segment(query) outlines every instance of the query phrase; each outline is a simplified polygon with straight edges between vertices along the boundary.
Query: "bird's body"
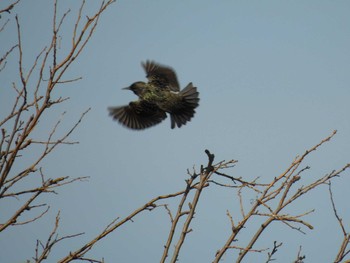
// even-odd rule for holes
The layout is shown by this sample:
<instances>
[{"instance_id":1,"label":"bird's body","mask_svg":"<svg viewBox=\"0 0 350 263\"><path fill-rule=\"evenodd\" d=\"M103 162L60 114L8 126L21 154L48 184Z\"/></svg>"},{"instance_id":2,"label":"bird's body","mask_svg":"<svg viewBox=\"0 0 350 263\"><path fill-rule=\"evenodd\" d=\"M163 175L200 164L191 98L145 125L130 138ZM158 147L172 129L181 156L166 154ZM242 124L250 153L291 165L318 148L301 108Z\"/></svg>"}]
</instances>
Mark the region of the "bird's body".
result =
<instances>
[{"instance_id":1,"label":"bird's body","mask_svg":"<svg viewBox=\"0 0 350 263\"><path fill-rule=\"evenodd\" d=\"M123 89L128 89L134 92L140 99L129 103L129 105L120 107L110 107L109 110L112 117L128 128L139 130L153 126L161 122L167 117L166 113L169 113L171 118L171 128L180 127L193 117L199 101L197 89L190 82L184 89L180 91L175 72L170 68L148 61L142 65L146 72L149 82L147 83L140 81L134 83L130 86Z\"/></svg>"}]
</instances>

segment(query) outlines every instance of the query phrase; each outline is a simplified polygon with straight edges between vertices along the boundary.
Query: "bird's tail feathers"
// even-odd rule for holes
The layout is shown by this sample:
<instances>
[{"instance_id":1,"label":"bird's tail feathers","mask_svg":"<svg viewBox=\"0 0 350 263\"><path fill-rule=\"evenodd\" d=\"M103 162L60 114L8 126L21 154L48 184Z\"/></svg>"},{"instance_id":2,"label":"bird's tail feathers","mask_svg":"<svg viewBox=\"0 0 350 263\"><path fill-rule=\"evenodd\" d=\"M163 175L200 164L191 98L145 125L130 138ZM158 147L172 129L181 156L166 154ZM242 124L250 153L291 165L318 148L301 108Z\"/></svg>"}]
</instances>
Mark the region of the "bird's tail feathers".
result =
<instances>
[{"instance_id":1,"label":"bird's tail feathers","mask_svg":"<svg viewBox=\"0 0 350 263\"><path fill-rule=\"evenodd\" d=\"M199 92L198 92L196 87L193 86L192 82L190 82L184 89L179 92L179 96L180 94L184 99L186 103L194 107L194 108L198 106L199 98Z\"/></svg>"},{"instance_id":2,"label":"bird's tail feathers","mask_svg":"<svg viewBox=\"0 0 350 263\"><path fill-rule=\"evenodd\" d=\"M190 110L185 110L187 111L179 114L174 114L173 112L170 116L171 120L171 127L173 130L176 126L180 128L183 125L193 117L195 112L194 109L188 109Z\"/></svg>"},{"instance_id":3,"label":"bird's tail feathers","mask_svg":"<svg viewBox=\"0 0 350 263\"><path fill-rule=\"evenodd\" d=\"M179 94L182 98L181 107L171 112L171 126L172 130L176 126L180 128L182 125L186 124L186 122L191 120L195 113L195 109L199 104L199 92L198 92L196 87L194 87L192 83L189 83L184 89L179 92Z\"/></svg>"}]
</instances>

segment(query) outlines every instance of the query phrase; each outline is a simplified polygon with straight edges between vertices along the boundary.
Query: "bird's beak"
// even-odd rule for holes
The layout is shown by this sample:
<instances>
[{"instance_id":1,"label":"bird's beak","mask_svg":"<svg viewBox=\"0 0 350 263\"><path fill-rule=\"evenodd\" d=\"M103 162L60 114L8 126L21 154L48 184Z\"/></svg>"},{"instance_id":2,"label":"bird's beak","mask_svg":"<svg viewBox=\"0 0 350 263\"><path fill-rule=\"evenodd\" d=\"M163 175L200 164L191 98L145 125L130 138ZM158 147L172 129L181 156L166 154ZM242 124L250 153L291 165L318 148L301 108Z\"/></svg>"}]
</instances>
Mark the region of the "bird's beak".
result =
<instances>
[{"instance_id":1,"label":"bird's beak","mask_svg":"<svg viewBox=\"0 0 350 263\"><path fill-rule=\"evenodd\" d=\"M123 87L125 88L121 88L124 90L130 90L130 87Z\"/></svg>"}]
</instances>

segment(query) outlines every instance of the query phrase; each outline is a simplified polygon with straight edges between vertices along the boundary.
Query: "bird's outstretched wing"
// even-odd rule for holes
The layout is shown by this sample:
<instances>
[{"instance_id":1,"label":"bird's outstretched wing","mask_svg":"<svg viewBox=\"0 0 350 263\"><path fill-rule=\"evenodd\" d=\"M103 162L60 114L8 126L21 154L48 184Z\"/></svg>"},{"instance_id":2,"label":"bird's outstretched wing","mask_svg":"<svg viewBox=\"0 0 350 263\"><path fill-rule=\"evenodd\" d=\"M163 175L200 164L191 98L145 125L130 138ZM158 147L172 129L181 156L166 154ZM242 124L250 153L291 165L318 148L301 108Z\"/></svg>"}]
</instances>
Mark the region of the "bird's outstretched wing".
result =
<instances>
[{"instance_id":1,"label":"bird's outstretched wing","mask_svg":"<svg viewBox=\"0 0 350 263\"><path fill-rule=\"evenodd\" d=\"M146 63L142 62L142 65L146 73L146 77L147 77L150 83L157 87L165 89L168 89L177 93L180 89L176 74L174 70L172 68L158 64L153 61L146 60L148 61L144 62Z\"/></svg>"},{"instance_id":2,"label":"bird's outstretched wing","mask_svg":"<svg viewBox=\"0 0 350 263\"><path fill-rule=\"evenodd\" d=\"M165 112L159 109L157 105L150 103L146 101L137 101L131 102L127 106L115 107L109 107L108 109L110 113L114 120L116 120L123 125L131 129L140 130L153 126L159 123L167 117Z\"/></svg>"}]
</instances>

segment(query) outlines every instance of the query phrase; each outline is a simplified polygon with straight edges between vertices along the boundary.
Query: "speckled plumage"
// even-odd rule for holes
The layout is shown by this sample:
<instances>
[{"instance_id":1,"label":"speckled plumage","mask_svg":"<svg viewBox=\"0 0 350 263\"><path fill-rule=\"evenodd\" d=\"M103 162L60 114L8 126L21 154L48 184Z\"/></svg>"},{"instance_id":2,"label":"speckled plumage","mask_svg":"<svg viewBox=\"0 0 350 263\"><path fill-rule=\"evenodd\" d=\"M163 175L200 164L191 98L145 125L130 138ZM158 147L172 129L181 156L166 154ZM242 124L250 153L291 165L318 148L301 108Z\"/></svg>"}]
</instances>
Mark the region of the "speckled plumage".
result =
<instances>
[{"instance_id":1,"label":"speckled plumage","mask_svg":"<svg viewBox=\"0 0 350 263\"><path fill-rule=\"evenodd\" d=\"M178 82L175 72L172 68L155 63L156 62L147 61L141 64L146 72L146 76L148 79L148 83L140 81L136 82L124 89L128 89L134 92L140 98L136 101L130 102L128 106L112 107L108 108L111 116L121 124L131 129L140 130L148 128L162 122L167 116L166 112L170 114L171 122L171 128L180 127L188 122L194 116L196 107L198 107L199 100L197 88L190 83L181 91Z\"/></svg>"}]
</instances>

